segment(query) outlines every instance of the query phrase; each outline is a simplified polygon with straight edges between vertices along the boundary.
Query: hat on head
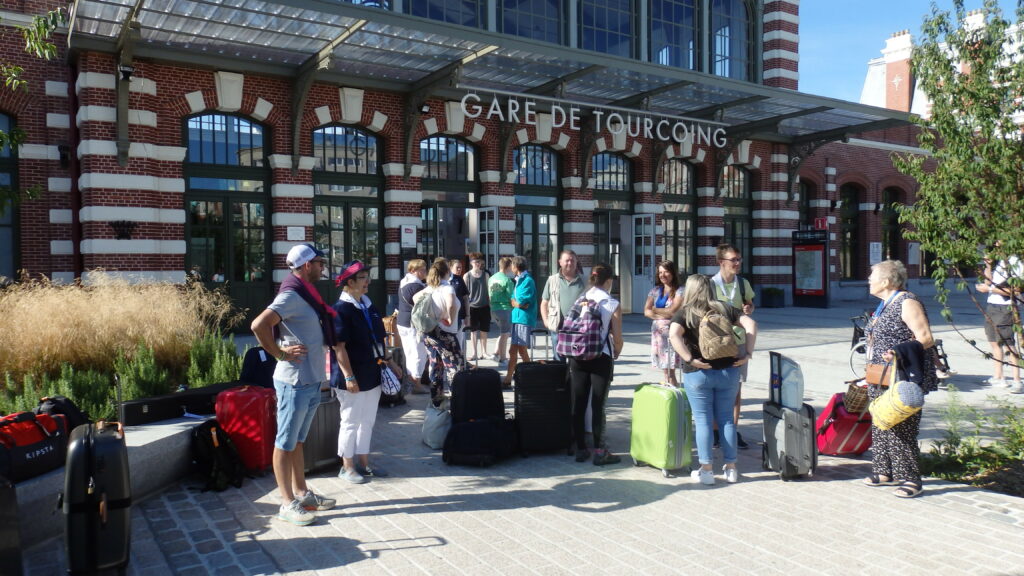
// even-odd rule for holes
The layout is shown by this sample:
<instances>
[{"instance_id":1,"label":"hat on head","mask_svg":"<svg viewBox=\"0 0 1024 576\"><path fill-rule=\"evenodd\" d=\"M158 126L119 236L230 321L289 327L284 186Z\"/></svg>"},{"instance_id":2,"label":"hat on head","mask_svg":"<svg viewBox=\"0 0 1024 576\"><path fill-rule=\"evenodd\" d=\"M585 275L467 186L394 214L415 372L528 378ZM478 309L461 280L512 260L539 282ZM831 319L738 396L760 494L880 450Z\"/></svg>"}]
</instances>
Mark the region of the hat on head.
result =
<instances>
[{"instance_id":1,"label":"hat on head","mask_svg":"<svg viewBox=\"0 0 1024 576\"><path fill-rule=\"evenodd\" d=\"M336 278L335 281L336 286L343 286L348 279L352 278L361 271L369 269L363 262L357 260L353 260L342 265L341 271Z\"/></svg>"},{"instance_id":2,"label":"hat on head","mask_svg":"<svg viewBox=\"0 0 1024 576\"><path fill-rule=\"evenodd\" d=\"M287 255L286 260L289 267L293 269L297 269L316 258L324 258L326 254L316 248L311 244L300 244L291 248Z\"/></svg>"}]
</instances>

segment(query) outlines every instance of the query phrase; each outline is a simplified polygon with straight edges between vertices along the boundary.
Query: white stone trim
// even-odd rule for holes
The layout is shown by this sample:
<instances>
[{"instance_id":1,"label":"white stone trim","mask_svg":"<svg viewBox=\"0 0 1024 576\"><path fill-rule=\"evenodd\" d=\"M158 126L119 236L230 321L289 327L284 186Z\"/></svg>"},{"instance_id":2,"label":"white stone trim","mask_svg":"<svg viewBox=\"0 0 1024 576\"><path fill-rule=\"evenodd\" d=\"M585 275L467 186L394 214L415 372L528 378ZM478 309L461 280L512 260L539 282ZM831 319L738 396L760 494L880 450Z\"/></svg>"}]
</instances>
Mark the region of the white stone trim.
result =
<instances>
[{"instance_id":1,"label":"white stone trim","mask_svg":"<svg viewBox=\"0 0 1024 576\"><path fill-rule=\"evenodd\" d=\"M566 222L563 227L565 233L593 234L595 230L595 223L591 222Z\"/></svg>"},{"instance_id":2,"label":"white stone trim","mask_svg":"<svg viewBox=\"0 0 1024 576\"><path fill-rule=\"evenodd\" d=\"M808 205L812 208L831 208L831 200L827 199L810 199Z\"/></svg>"},{"instance_id":3,"label":"white stone trim","mask_svg":"<svg viewBox=\"0 0 1024 576\"><path fill-rule=\"evenodd\" d=\"M783 239L788 240L792 238L791 234L796 229L789 229L785 228L779 229L768 229L763 228L759 229L752 230L752 238L760 238Z\"/></svg>"},{"instance_id":4,"label":"white stone trim","mask_svg":"<svg viewBox=\"0 0 1024 576\"><path fill-rule=\"evenodd\" d=\"M284 268L286 269L274 269L272 274L273 282L278 284L284 281L291 273L290 269Z\"/></svg>"},{"instance_id":5,"label":"white stone trim","mask_svg":"<svg viewBox=\"0 0 1024 576\"><path fill-rule=\"evenodd\" d=\"M654 182L634 182L633 188L635 193L652 193L654 190Z\"/></svg>"},{"instance_id":6,"label":"white stone trim","mask_svg":"<svg viewBox=\"0 0 1024 576\"><path fill-rule=\"evenodd\" d=\"M515 244L498 244L499 256L507 256L515 254Z\"/></svg>"},{"instance_id":7,"label":"white stone trim","mask_svg":"<svg viewBox=\"0 0 1024 576\"><path fill-rule=\"evenodd\" d=\"M634 213L639 214L663 214L665 210L664 204L646 203L639 203L634 206Z\"/></svg>"},{"instance_id":8,"label":"white stone trim","mask_svg":"<svg viewBox=\"0 0 1024 576\"><path fill-rule=\"evenodd\" d=\"M717 256L716 247L714 246L699 246L697 249L697 256ZM717 267L714 269L717 270Z\"/></svg>"},{"instance_id":9,"label":"white stone trim","mask_svg":"<svg viewBox=\"0 0 1024 576\"><path fill-rule=\"evenodd\" d=\"M767 43L768 42L774 40L790 41L799 44L800 38L798 34L782 30L775 30L764 33L763 37L763 41Z\"/></svg>"},{"instance_id":10,"label":"white stone trim","mask_svg":"<svg viewBox=\"0 0 1024 576\"><path fill-rule=\"evenodd\" d=\"M464 131L465 125L466 117L462 110L461 102L447 101L444 104L444 108L446 123L446 133L451 134L460 134Z\"/></svg>"},{"instance_id":11,"label":"white stone trim","mask_svg":"<svg viewBox=\"0 0 1024 576\"><path fill-rule=\"evenodd\" d=\"M23 144L19 147L18 154L18 159L44 160L59 160L59 151L57 145L27 144Z\"/></svg>"},{"instance_id":12,"label":"white stone trim","mask_svg":"<svg viewBox=\"0 0 1024 576\"><path fill-rule=\"evenodd\" d=\"M66 98L68 95L68 82L49 81L48 79L45 83L45 95L52 97L62 97Z\"/></svg>"},{"instance_id":13,"label":"white stone trim","mask_svg":"<svg viewBox=\"0 0 1024 576\"><path fill-rule=\"evenodd\" d=\"M777 20L799 25L799 16L791 13L780 11L773 11L765 14L763 19L764 23L772 22Z\"/></svg>"},{"instance_id":14,"label":"white stone trim","mask_svg":"<svg viewBox=\"0 0 1024 576\"><path fill-rule=\"evenodd\" d=\"M571 177L562 177L562 184L563 188L581 188L583 183L582 178L580 177L575 176Z\"/></svg>"},{"instance_id":15,"label":"white stone trim","mask_svg":"<svg viewBox=\"0 0 1024 576\"><path fill-rule=\"evenodd\" d=\"M878 203L876 202L868 202L864 203L858 203L858 211L865 212L874 212L875 208Z\"/></svg>"},{"instance_id":16,"label":"white stone trim","mask_svg":"<svg viewBox=\"0 0 1024 576\"><path fill-rule=\"evenodd\" d=\"M63 113L64 114L56 113L46 113L46 124L47 128L64 129L70 128L70 118L69 114Z\"/></svg>"},{"instance_id":17,"label":"white stone trim","mask_svg":"<svg viewBox=\"0 0 1024 576\"><path fill-rule=\"evenodd\" d=\"M837 222L837 217L835 216L827 216L827 223L831 225L836 224Z\"/></svg>"},{"instance_id":18,"label":"white stone trim","mask_svg":"<svg viewBox=\"0 0 1024 576\"><path fill-rule=\"evenodd\" d=\"M74 255L74 245L72 241L68 240L50 240L50 251L51 255Z\"/></svg>"},{"instance_id":19,"label":"white stone trim","mask_svg":"<svg viewBox=\"0 0 1024 576\"><path fill-rule=\"evenodd\" d=\"M316 107L314 111L320 125L330 124L333 120L329 106L324 106Z\"/></svg>"},{"instance_id":20,"label":"white stone trim","mask_svg":"<svg viewBox=\"0 0 1024 576\"><path fill-rule=\"evenodd\" d=\"M241 107L243 91L244 91L245 76L242 74L224 71L218 71L214 73L214 79L218 103L217 109L226 112L237 112Z\"/></svg>"},{"instance_id":21,"label":"white stone trim","mask_svg":"<svg viewBox=\"0 0 1024 576\"><path fill-rule=\"evenodd\" d=\"M72 223L73 213L71 209L51 209L49 212L49 222L52 224L68 224Z\"/></svg>"},{"instance_id":22,"label":"white stone trim","mask_svg":"<svg viewBox=\"0 0 1024 576\"><path fill-rule=\"evenodd\" d=\"M271 226L294 226L313 227L315 223L314 215L310 213L296 213L276 212L271 215Z\"/></svg>"},{"instance_id":23,"label":"white stone trim","mask_svg":"<svg viewBox=\"0 0 1024 576\"><path fill-rule=\"evenodd\" d=\"M268 101L260 97L258 97L251 116L258 121L264 121L272 112L274 105Z\"/></svg>"},{"instance_id":24,"label":"white stone trim","mask_svg":"<svg viewBox=\"0 0 1024 576\"><path fill-rule=\"evenodd\" d=\"M116 117L117 113L116 108L111 107L91 105L80 107L76 115L76 126L80 127L89 122L101 122L112 123L116 122ZM130 125L136 125L157 128L157 114L151 111L135 109L130 109L128 113L128 121Z\"/></svg>"},{"instance_id":25,"label":"white stone trim","mask_svg":"<svg viewBox=\"0 0 1024 576\"><path fill-rule=\"evenodd\" d=\"M400 176L404 175L404 163L390 162L392 163L385 163L381 166L383 175L386 176Z\"/></svg>"},{"instance_id":26,"label":"white stone trim","mask_svg":"<svg viewBox=\"0 0 1024 576\"><path fill-rule=\"evenodd\" d=\"M384 255L397 255L401 253L401 244L398 242L388 242L384 244Z\"/></svg>"},{"instance_id":27,"label":"white stone trim","mask_svg":"<svg viewBox=\"0 0 1024 576\"><path fill-rule=\"evenodd\" d=\"M421 203L423 198L423 193L419 190L406 190L392 189L390 190L385 190L383 194L383 198L386 203L396 202Z\"/></svg>"},{"instance_id":28,"label":"white stone trim","mask_svg":"<svg viewBox=\"0 0 1024 576\"><path fill-rule=\"evenodd\" d=\"M835 183L827 183L825 187L827 193L828 192L836 192L837 190L837 184Z\"/></svg>"},{"instance_id":29,"label":"white stone trim","mask_svg":"<svg viewBox=\"0 0 1024 576\"><path fill-rule=\"evenodd\" d=\"M560 132L557 142L551 144L552 148L559 151L565 150L571 142L571 138L566 132Z\"/></svg>"},{"instance_id":30,"label":"white stone trim","mask_svg":"<svg viewBox=\"0 0 1024 576\"><path fill-rule=\"evenodd\" d=\"M788 193L783 191L753 191L751 194L753 201L784 201L788 200Z\"/></svg>"},{"instance_id":31,"label":"white stone trim","mask_svg":"<svg viewBox=\"0 0 1024 576\"><path fill-rule=\"evenodd\" d=\"M508 184L515 184L517 181L517 171L511 170L505 173L504 182Z\"/></svg>"},{"instance_id":32,"label":"white stone trim","mask_svg":"<svg viewBox=\"0 0 1024 576\"><path fill-rule=\"evenodd\" d=\"M92 88L112 90L116 89L117 78L112 74L108 74L95 72L80 72L77 78L75 86L76 94L80 93L82 89Z\"/></svg>"},{"instance_id":33,"label":"white stone trim","mask_svg":"<svg viewBox=\"0 0 1024 576\"><path fill-rule=\"evenodd\" d=\"M596 201L592 200L576 199L565 199L562 203L563 210L576 210L592 212L596 209Z\"/></svg>"},{"instance_id":34,"label":"white stone trim","mask_svg":"<svg viewBox=\"0 0 1024 576\"><path fill-rule=\"evenodd\" d=\"M486 194L481 196L480 203L482 207L515 207L516 203L515 196L494 194Z\"/></svg>"},{"instance_id":35,"label":"white stone trim","mask_svg":"<svg viewBox=\"0 0 1024 576\"><path fill-rule=\"evenodd\" d=\"M424 128L427 135L433 135L438 133L439 131L438 123L436 118L428 118L423 121Z\"/></svg>"},{"instance_id":36,"label":"white stone trim","mask_svg":"<svg viewBox=\"0 0 1024 576\"><path fill-rule=\"evenodd\" d=\"M384 279L387 281L400 281L403 275L401 270L397 268L387 268L385 270Z\"/></svg>"},{"instance_id":37,"label":"white stone trim","mask_svg":"<svg viewBox=\"0 0 1024 576\"><path fill-rule=\"evenodd\" d=\"M304 240L302 241L276 241L272 242L271 247L272 254L277 255L285 255L295 246L299 244L308 243Z\"/></svg>"},{"instance_id":38,"label":"white stone trim","mask_svg":"<svg viewBox=\"0 0 1024 576\"><path fill-rule=\"evenodd\" d=\"M414 226L418 228L422 227L422 218L418 217L398 216L386 216L384 219L384 227L387 229L399 228L402 226Z\"/></svg>"},{"instance_id":39,"label":"white stone trim","mask_svg":"<svg viewBox=\"0 0 1024 576\"><path fill-rule=\"evenodd\" d=\"M370 131L379 133L383 131L390 117L378 111L374 111L371 122L367 127Z\"/></svg>"},{"instance_id":40,"label":"white stone trim","mask_svg":"<svg viewBox=\"0 0 1024 576\"><path fill-rule=\"evenodd\" d=\"M271 187L271 197L278 198L314 198L314 185L286 184L273 184Z\"/></svg>"},{"instance_id":41,"label":"white stone trim","mask_svg":"<svg viewBox=\"0 0 1024 576\"><path fill-rule=\"evenodd\" d=\"M484 183L501 183L501 170L487 170L485 171L479 171L479 182Z\"/></svg>"},{"instance_id":42,"label":"white stone trim","mask_svg":"<svg viewBox=\"0 0 1024 576\"><path fill-rule=\"evenodd\" d=\"M517 145L521 145L529 142L529 133L527 129L523 128L515 132L517 143Z\"/></svg>"},{"instance_id":43,"label":"white stone trim","mask_svg":"<svg viewBox=\"0 0 1024 576\"><path fill-rule=\"evenodd\" d=\"M752 255L762 257L786 257L790 256L792 252L790 247L752 247Z\"/></svg>"},{"instance_id":44,"label":"white stone trim","mask_svg":"<svg viewBox=\"0 0 1024 576\"><path fill-rule=\"evenodd\" d=\"M114 239L88 239L81 242L81 254L166 254L177 255L186 253L186 242L182 240L165 240L143 239L120 240Z\"/></svg>"},{"instance_id":45,"label":"white stone trim","mask_svg":"<svg viewBox=\"0 0 1024 576\"><path fill-rule=\"evenodd\" d=\"M595 247L591 244L565 244L563 249L572 250L579 256L593 256L595 253Z\"/></svg>"},{"instance_id":46,"label":"white stone trim","mask_svg":"<svg viewBox=\"0 0 1024 576\"><path fill-rule=\"evenodd\" d=\"M185 95L186 101L189 106L192 113L197 113L205 110L206 106L202 91L194 91Z\"/></svg>"},{"instance_id":47,"label":"white stone trim","mask_svg":"<svg viewBox=\"0 0 1024 576\"><path fill-rule=\"evenodd\" d=\"M789 176L787 172L774 172L770 174L770 181L780 183L789 183Z\"/></svg>"},{"instance_id":48,"label":"white stone trim","mask_svg":"<svg viewBox=\"0 0 1024 576\"><path fill-rule=\"evenodd\" d=\"M102 188L124 190L140 190L185 193L185 180L181 178L161 178L144 175L89 173L80 175L79 182L79 189L84 190L97 189Z\"/></svg>"},{"instance_id":49,"label":"white stone trim","mask_svg":"<svg viewBox=\"0 0 1024 576\"><path fill-rule=\"evenodd\" d=\"M763 61L767 61L771 59L783 59L796 62L799 62L799 53L790 50L778 49L771 50L765 51L763 57Z\"/></svg>"},{"instance_id":50,"label":"white stone trim","mask_svg":"<svg viewBox=\"0 0 1024 576\"><path fill-rule=\"evenodd\" d=\"M47 179L48 184L47 187L49 192L70 192L72 185L72 179L63 177L51 177Z\"/></svg>"},{"instance_id":51,"label":"white stone trim","mask_svg":"<svg viewBox=\"0 0 1024 576\"><path fill-rule=\"evenodd\" d=\"M703 206L701 207L697 207L697 214L698 218L705 217L724 217L725 212L725 208L720 206Z\"/></svg>"},{"instance_id":52,"label":"white stone trim","mask_svg":"<svg viewBox=\"0 0 1024 576\"><path fill-rule=\"evenodd\" d=\"M357 123L361 120L363 109L364 90L352 87L340 87L338 92L339 94L339 104L341 111L341 122L349 124Z\"/></svg>"},{"instance_id":53,"label":"white stone trim","mask_svg":"<svg viewBox=\"0 0 1024 576\"><path fill-rule=\"evenodd\" d=\"M188 149L184 147L163 146L148 143L132 142L129 147L129 157L134 158L173 162L183 162ZM76 156L81 159L86 156L117 156L117 142L98 140L84 140L79 143Z\"/></svg>"},{"instance_id":54,"label":"white stone trim","mask_svg":"<svg viewBox=\"0 0 1024 576\"><path fill-rule=\"evenodd\" d=\"M75 280L75 276L74 272L66 271L60 272L52 272L50 276L51 283L58 285L68 285L73 284Z\"/></svg>"},{"instance_id":55,"label":"white stone trim","mask_svg":"<svg viewBox=\"0 0 1024 576\"><path fill-rule=\"evenodd\" d=\"M545 144L550 142L553 129L553 116L549 113L538 113L535 128L535 134L536 136L534 142Z\"/></svg>"},{"instance_id":56,"label":"white stone trim","mask_svg":"<svg viewBox=\"0 0 1024 576\"><path fill-rule=\"evenodd\" d=\"M484 137L486 133L486 127L479 123L474 123L473 128L471 134L466 138L475 143L480 142Z\"/></svg>"},{"instance_id":57,"label":"white stone trim","mask_svg":"<svg viewBox=\"0 0 1024 576\"><path fill-rule=\"evenodd\" d=\"M826 167L823 172L827 175L831 175L833 176L837 175L837 168L835 167Z\"/></svg>"},{"instance_id":58,"label":"white stone trim","mask_svg":"<svg viewBox=\"0 0 1024 576\"><path fill-rule=\"evenodd\" d=\"M711 276L717 273L721 269L717 266L709 266L703 265L698 267L698 273L706 275Z\"/></svg>"},{"instance_id":59,"label":"white stone trim","mask_svg":"<svg viewBox=\"0 0 1024 576\"><path fill-rule=\"evenodd\" d=\"M105 222L123 220L127 221L172 224L184 224L186 220L186 212L182 209L170 209L135 207L107 206L87 206L80 209L79 218L81 222Z\"/></svg>"},{"instance_id":60,"label":"white stone trim","mask_svg":"<svg viewBox=\"0 0 1024 576\"><path fill-rule=\"evenodd\" d=\"M516 220L498 220L498 228L499 232L501 231L514 232L516 229Z\"/></svg>"},{"instance_id":61,"label":"white stone trim","mask_svg":"<svg viewBox=\"0 0 1024 576\"><path fill-rule=\"evenodd\" d=\"M793 271L791 266L781 265L779 266L753 266L752 270L755 275L780 275L787 276L791 275Z\"/></svg>"},{"instance_id":62,"label":"white stone trim","mask_svg":"<svg viewBox=\"0 0 1024 576\"><path fill-rule=\"evenodd\" d=\"M285 154L274 154L267 157L268 165L271 169L292 169L293 156ZM310 156L300 156L298 170L312 170L315 166L317 158Z\"/></svg>"},{"instance_id":63,"label":"white stone trim","mask_svg":"<svg viewBox=\"0 0 1024 576\"><path fill-rule=\"evenodd\" d=\"M799 212L794 210L753 210L751 214L752 218L756 220L760 219L799 220Z\"/></svg>"},{"instance_id":64,"label":"white stone trim","mask_svg":"<svg viewBox=\"0 0 1024 576\"><path fill-rule=\"evenodd\" d=\"M774 153L770 155L770 162L777 164L787 164L789 160L788 154L774 154Z\"/></svg>"},{"instance_id":65,"label":"white stone trim","mask_svg":"<svg viewBox=\"0 0 1024 576\"><path fill-rule=\"evenodd\" d=\"M782 68L770 68L772 69L765 70L763 74L764 79L781 78L789 79L797 81L799 80L799 73L794 71L789 70Z\"/></svg>"},{"instance_id":66,"label":"white stone trim","mask_svg":"<svg viewBox=\"0 0 1024 576\"><path fill-rule=\"evenodd\" d=\"M119 279L124 280L131 284L151 284L164 283L181 284L185 283L186 277L185 271L93 271L84 271L81 278L84 285L91 285L109 279Z\"/></svg>"},{"instance_id":67,"label":"white stone trim","mask_svg":"<svg viewBox=\"0 0 1024 576\"><path fill-rule=\"evenodd\" d=\"M697 237L712 237L716 236L720 237L724 236L725 231L724 227L710 226L706 227L697 227Z\"/></svg>"},{"instance_id":68,"label":"white stone trim","mask_svg":"<svg viewBox=\"0 0 1024 576\"><path fill-rule=\"evenodd\" d=\"M704 187L697 187L695 190L697 197L714 197L717 189L713 186L706 186Z\"/></svg>"}]
</instances>

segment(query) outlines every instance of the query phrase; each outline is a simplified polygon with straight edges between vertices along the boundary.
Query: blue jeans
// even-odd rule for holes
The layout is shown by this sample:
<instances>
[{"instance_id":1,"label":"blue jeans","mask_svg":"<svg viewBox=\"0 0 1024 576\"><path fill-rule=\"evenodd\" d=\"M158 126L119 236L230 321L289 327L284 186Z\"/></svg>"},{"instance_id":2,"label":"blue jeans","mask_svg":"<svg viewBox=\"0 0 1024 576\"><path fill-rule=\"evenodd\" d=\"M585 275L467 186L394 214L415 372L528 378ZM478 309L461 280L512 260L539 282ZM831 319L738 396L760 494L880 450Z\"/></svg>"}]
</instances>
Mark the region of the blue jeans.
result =
<instances>
[{"instance_id":1,"label":"blue jeans","mask_svg":"<svg viewBox=\"0 0 1024 576\"><path fill-rule=\"evenodd\" d=\"M314 416L320 403L320 395L321 383L316 383L292 385L274 378L274 383L277 396L277 434L275 440L275 447L285 451L294 451L298 442L305 442Z\"/></svg>"},{"instance_id":2,"label":"blue jeans","mask_svg":"<svg viewBox=\"0 0 1024 576\"><path fill-rule=\"evenodd\" d=\"M703 465L710 465L713 461L713 436L714 422L718 422L724 462L729 464L737 461L736 426L733 420L733 410L739 385L740 370L737 366L723 369L709 369L683 374L684 386L691 408L696 430L696 442L699 462Z\"/></svg>"}]
</instances>

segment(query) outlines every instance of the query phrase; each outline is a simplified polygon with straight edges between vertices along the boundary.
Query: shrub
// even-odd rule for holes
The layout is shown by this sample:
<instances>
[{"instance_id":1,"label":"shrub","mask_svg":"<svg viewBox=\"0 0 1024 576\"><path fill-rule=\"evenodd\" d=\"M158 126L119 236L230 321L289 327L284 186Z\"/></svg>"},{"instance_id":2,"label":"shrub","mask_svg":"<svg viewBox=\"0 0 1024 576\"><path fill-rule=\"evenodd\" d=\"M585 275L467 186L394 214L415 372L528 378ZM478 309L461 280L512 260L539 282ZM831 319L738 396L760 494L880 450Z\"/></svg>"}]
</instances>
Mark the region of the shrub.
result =
<instances>
[{"instance_id":1,"label":"shrub","mask_svg":"<svg viewBox=\"0 0 1024 576\"><path fill-rule=\"evenodd\" d=\"M110 375L90 370L76 370L68 364L63 364L58 378L52 381L48 376L37 377L29 374L20 382L15 381L9 373L5 375L5 385L0 397L0 415L20 411L32 411L42 397L61 395L72 399L78 407L92 419L113 419L116 415L113 390Z\"/></svg>"},{"instance_id":2,"label":"shrub","mask_svg":"<svg viewBox=\"0 0 1024 576\"><path fill-rule=\"evenodd\" d=\"M237 349L232 336L225 338L217 331L208 333L194 342L189 354L190 362L187 374L187 380L190 387L196 387L223 382L237 381L241 371L242 358L237 354Z\"/></svg>"},{"instance_id":3,"label":"shrub","mask_svg":"<svg viewBox=\"0 0 1024 576\"><path fill-rule=\"evenodd\" d=\"M119 354L114 363L115 374L120 378L123 399L132 399L161 395L173 391L173 386L169 379L169 371L157 365L154 353L148 346L140 342L131 356L123 353Z\"/></svg>"}]
</instances>

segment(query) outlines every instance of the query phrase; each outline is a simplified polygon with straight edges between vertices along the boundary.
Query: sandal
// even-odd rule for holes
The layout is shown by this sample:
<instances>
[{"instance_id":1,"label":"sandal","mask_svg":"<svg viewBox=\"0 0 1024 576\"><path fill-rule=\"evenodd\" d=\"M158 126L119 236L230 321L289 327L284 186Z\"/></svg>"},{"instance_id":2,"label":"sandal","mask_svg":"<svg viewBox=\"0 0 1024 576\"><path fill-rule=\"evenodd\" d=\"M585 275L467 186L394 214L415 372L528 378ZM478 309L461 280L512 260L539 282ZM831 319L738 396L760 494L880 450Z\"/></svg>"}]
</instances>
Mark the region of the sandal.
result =
<instances>
[{"instance_id":1,"label":"sandal","mask_svg":"<svg viewBox=\"0 0 1024 576\"><path fill-rule=\"evenodd\" d=\"M863 479L863 484L870 487L889 486L895 486L900 483L884 475L872 474L872 475ZM887 480L882 480L882 478L887 478Z\"/></svg>"},{"instance_id":2,"label":"sandal","mask_svg":"<svg viewBox=\"0 0 1024 576\"><path fill-rule=\"evenodd\" d=\"M914 498L922 493L922 487L914 482L906 481L893 491L894 495L900 498Z\"/></svg>"}]
</instances>

